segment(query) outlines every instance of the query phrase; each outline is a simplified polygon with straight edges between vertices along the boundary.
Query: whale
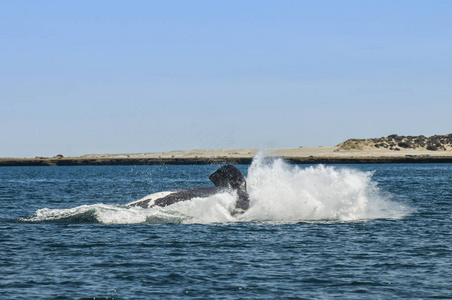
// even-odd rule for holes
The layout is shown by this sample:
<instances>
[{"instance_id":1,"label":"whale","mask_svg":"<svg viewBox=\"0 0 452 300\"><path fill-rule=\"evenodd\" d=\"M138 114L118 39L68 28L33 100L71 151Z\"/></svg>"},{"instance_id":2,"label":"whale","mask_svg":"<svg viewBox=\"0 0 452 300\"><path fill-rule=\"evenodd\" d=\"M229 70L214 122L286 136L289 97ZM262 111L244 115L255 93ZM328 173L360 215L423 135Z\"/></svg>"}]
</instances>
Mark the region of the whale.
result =
<instances>
[{"instance_id":1,"label":"whale","mask_svg":"<svg viewBox=\"0 0 452 300\"><path fill-rule=\"evenodd\" d=\"M148 195L140 199L127 204L126 207L134 207L151 208L157 206L164 207L169 206L182 201L188 201L195 198L202 198L211 196L219 193L230 192L235 192L237 196L234 209L233 214L242 213L249 209L250 204L249 197L247 190L245 177L234 165L227 164L219 168L207 178L214 184L214 187L198 187L159 192Z\"/></svg>"}]
</instances>

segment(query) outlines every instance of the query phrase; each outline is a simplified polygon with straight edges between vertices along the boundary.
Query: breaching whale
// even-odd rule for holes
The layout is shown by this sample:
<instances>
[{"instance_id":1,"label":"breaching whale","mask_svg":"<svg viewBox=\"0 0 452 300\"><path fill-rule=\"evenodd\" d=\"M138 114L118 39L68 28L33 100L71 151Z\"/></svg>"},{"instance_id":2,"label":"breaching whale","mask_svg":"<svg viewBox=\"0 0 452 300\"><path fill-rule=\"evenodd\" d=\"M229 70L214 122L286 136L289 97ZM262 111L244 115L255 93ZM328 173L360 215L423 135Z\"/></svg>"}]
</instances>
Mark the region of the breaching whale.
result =
<instances>
[{"instance_id":1,"label":"breaching whale","mask_svg":"<svg viewBox=\"0 0 452 300\"><path fill-rule=\"evenodd\" d=\"M215 194L231 190L235 191L237 194L237 201L236 199L234 214L244 212L249 208L249 198L246 187L246 181L242 173L233 165L223 165L208 177L216 187L202 187L183 189L171 191L167 191L151 194L143 198L130 203L126 204L127 207L137 207L150 208L156 206L164 207L183 201L190 200L194 198L211 196Z\"/></svg>"}]
</instances>

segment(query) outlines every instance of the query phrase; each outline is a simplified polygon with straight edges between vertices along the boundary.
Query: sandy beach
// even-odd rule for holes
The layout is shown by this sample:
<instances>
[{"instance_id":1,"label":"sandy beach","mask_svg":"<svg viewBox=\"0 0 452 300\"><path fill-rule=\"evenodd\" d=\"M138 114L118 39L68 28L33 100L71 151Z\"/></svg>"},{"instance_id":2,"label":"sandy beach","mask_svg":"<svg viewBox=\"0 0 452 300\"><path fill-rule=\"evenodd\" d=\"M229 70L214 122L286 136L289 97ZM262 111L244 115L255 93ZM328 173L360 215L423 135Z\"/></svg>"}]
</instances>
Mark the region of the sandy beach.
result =
<instances>
[{"instance_id":1,"label":"sandy beach","mask_svg":"<svg viewBox=\"0 0 452 300\"><path fill-rule=\"evenodd\" d=\"M402 149L398 151L386 150L387 149L357 150L353 151L349 150L341 150L338 146L332 147L311 147L289 148L257 149L203 149L185 150L165 152L140 153L130 154L89 154L81 156L81 158L167 158L181 158L185 159L196 158L208 159L215 158L253 158L258 152L262 151L265 155L273 157L290 158L304 158L315 157L338 158L346 158L355 157L359 158L374 157L395 157L416 156L433 156L437 157L448 156L452 157L452 150L442 151L434 151L411 149Z\"/></svg>"}]
</instances>

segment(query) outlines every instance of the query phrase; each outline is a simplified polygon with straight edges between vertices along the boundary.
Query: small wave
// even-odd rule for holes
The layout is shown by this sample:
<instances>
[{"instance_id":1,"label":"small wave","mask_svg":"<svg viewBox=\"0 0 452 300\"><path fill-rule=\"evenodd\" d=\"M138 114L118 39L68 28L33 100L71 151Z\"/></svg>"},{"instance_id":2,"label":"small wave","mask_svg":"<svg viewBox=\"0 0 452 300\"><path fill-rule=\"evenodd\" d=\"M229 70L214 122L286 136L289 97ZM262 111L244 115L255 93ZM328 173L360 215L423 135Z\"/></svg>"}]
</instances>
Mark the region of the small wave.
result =
<instances>
[{"instance_id":1,"label":"small wave","mask_svg":"<svg viewBox=\"0 0 452 300\"><path fill-rule=\"evenodd\" d=\"M53 209L45 208L37 210L35 214L28 218L21 219L22 222L44 222L67 223L104 223L108 224L121 223L140 223L145 220L132 210L128 210L119 206L102 204L94 204L92 205L84 205L68 209Z\"/></svg>"},{"instance_id":2,"label":"small wave","mask_svg":"<svg viewBox=\"0 0 452 300\"><path fill-rule=\"evenodd\" d=\"M234 208L236 194L226 192L204 198L195 198L189 201L180 202L166 207L154 207L150 208L132 207L128 207L117 205L98 204L88 205L84 205L68 209L51 209L47 208L39 209L33 216L19 220L22 222L43 222L66 223L89 223L112 224L128 224L147 223L151 224L174 223L182 223L186 224L195 223L224 223L238 221L231 214Z\"/></svg>"},{"instance_id":3,"label":"small wave","mask_svg":"<svg viewBox=\"0 0 452 300\"><path fill-rule=\"evenodd\" d=\"M248 171L247 185L251 202L251 207L245 214L235 216L231 214L235 206L236 194L226 192L203 198L196 198L189 201L180 202L166 207L157 207L147 208L102 204L84 205L68 209L52 209L46 208L38 210L32 217L20 220L26 222L90 223L113 224L125 224L146 223L151 224L174 223L190 224L195 223L205 224L216 223L243 222L269 222L284 223L322 221L356 221L383 218L401 218L411 212L409 208L400 203L393 201L391 195L381 191L376 182L372 180L373 173L346 168L340 168L320 165L303 168L287 164L281 159L266 159L263 154L258 154L253 161Z\"/></svg>"}]
</instances>

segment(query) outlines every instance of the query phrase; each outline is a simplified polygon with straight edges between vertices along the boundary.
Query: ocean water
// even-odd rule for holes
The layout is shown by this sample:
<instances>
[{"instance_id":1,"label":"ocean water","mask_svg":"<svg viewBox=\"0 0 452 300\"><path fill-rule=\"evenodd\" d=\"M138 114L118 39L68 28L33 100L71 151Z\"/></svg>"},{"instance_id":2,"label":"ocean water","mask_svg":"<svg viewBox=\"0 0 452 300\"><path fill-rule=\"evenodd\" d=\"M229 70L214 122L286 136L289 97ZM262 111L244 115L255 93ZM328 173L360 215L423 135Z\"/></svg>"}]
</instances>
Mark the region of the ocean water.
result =
<instances>
[{"instance_id":1,"label":"ocean water","mask_svg":"<svg viewBox=\"0 0 452 300\"><path fill-rule=\"evenodd\" d=\"M126 208L125 204L155 192L195 186L212 186L207 177L220 166L107 166L53 167L0 167L0 299L177 299L181 298L212 299L452 299L452 164L304 165L290 165L281 160L268 160L258 155L251 165L236 166L245 174L252 205L245 214L233 217L230 213L235 201L235 194L227 192L206 198L199 198L162 208Z\"/></svg>"}]
</instances>

